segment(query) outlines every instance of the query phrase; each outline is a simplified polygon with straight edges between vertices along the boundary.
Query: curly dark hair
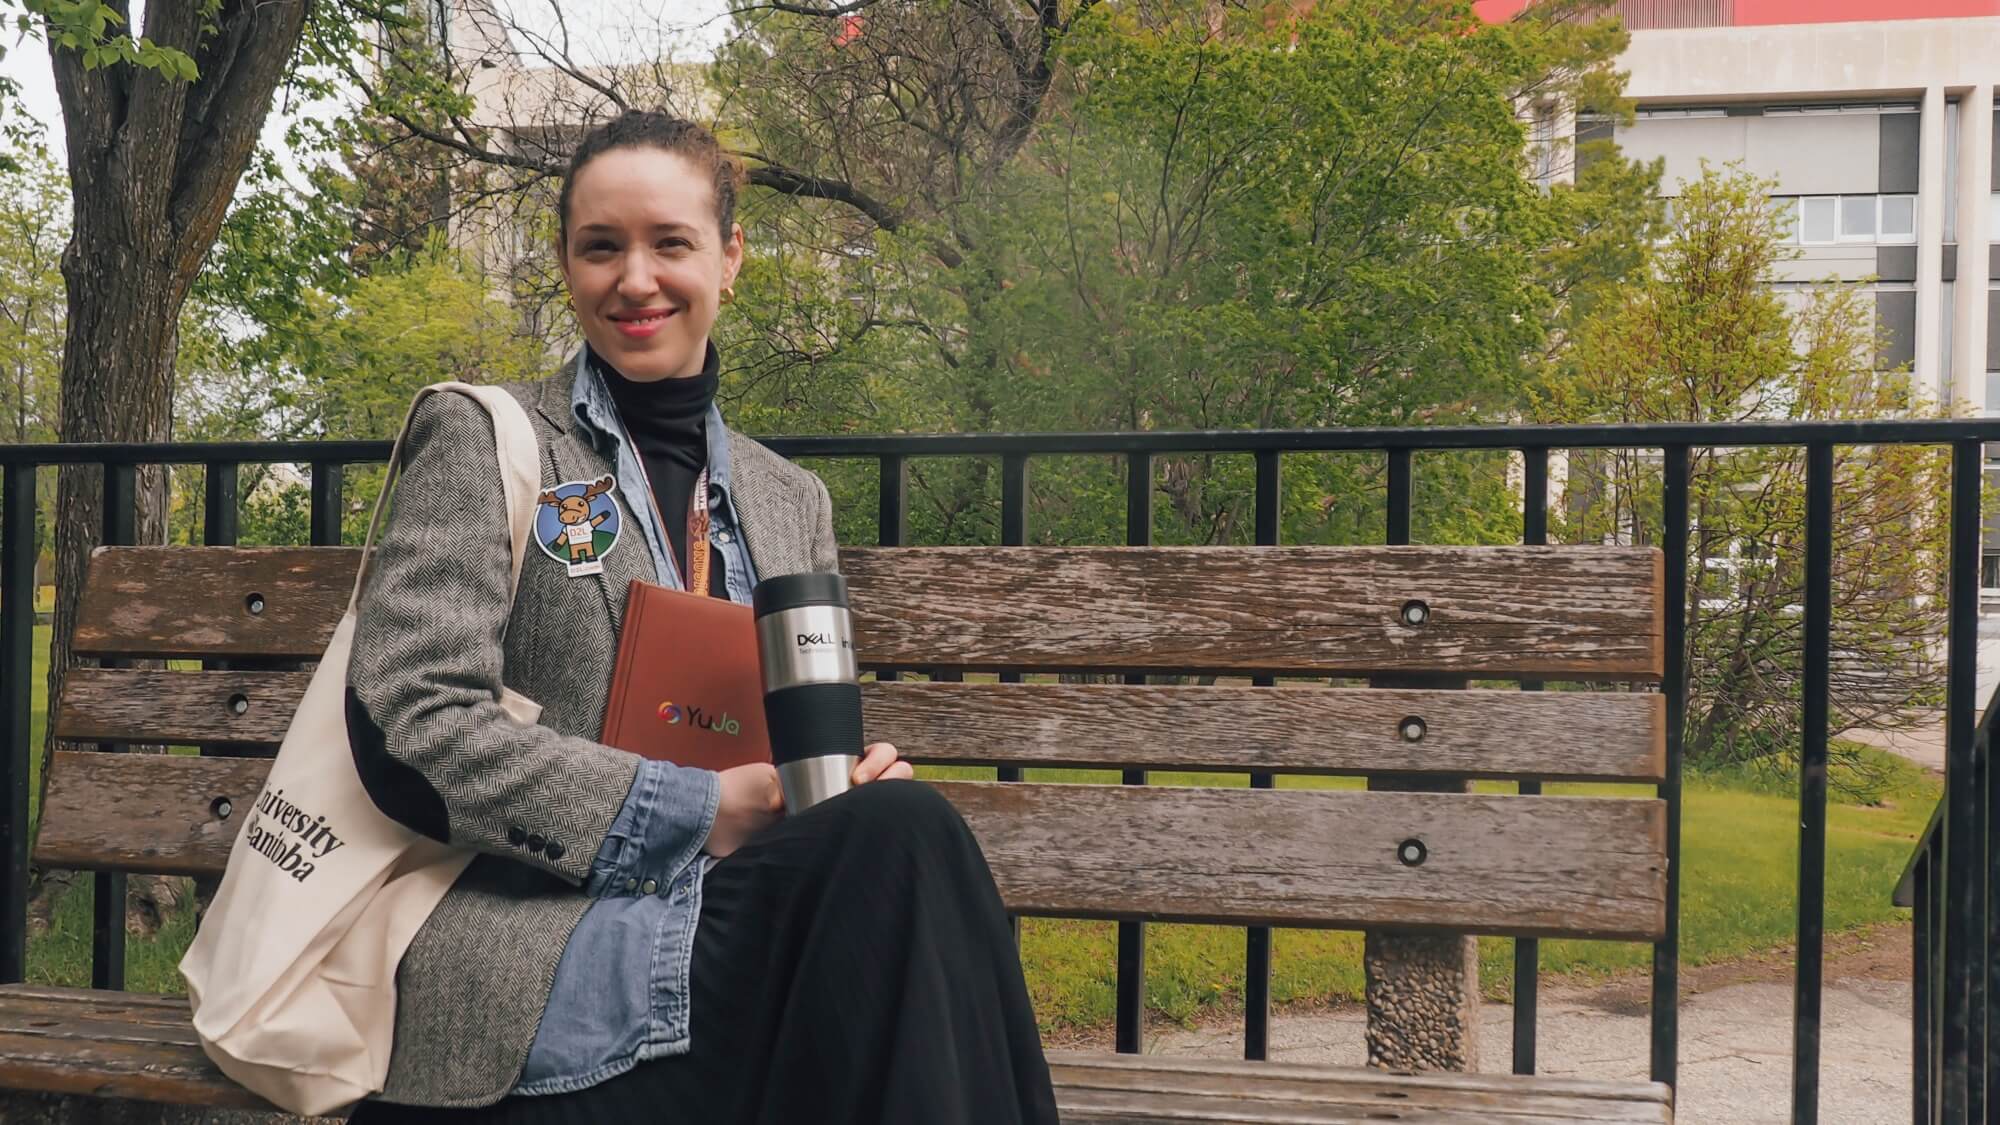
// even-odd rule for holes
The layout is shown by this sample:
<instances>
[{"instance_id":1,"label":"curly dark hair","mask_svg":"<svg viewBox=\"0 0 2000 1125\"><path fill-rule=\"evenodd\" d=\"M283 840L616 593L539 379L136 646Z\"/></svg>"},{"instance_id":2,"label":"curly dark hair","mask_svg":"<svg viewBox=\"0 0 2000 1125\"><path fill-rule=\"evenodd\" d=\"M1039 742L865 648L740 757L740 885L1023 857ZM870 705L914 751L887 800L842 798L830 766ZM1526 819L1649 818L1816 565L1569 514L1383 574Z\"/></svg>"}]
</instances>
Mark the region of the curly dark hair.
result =
<instances>
[{"instance_id":1,"label":"curly dark hair","mask_svg":"<svg viewBox=\"0 0 2000 1125\"><path fill-rule=\"evenodd\" d=\"M627 110L616 117L598 124L586 134L573 153L562 178L558 201L559 237L566 242L572 190L577 176L591 161L608 152L626 148L655 148L682 156L697 167L711 172L720 233L726 240L733 225L737 191L742 170L735 159L723 151L714 135L702 125L656 110Z\"/></svg>"}]
</instances>

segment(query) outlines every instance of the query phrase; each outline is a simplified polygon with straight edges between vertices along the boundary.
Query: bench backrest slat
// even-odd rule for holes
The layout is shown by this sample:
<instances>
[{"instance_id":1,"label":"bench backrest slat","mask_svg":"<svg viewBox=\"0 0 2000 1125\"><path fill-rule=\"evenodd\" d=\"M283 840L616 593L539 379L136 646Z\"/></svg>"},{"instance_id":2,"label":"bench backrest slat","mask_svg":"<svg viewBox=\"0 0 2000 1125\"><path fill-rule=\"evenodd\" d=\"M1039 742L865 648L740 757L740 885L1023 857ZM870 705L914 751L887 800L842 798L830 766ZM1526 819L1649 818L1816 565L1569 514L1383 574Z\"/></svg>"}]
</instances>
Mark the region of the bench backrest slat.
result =
<instances>
[{"instance_id":1,"label":"bench backrest slat","mask_svg":"<svg viewBox=\"0 0 2000 1125\"><path fill-rule=\"evenodd\" d=\"M1662 924L1664 809L1655 801L1488 795L940 782L977 834L1009 909L1028 914L1330 927L1394 926L1619 939L1654 937ZM217 875L269 767L268 760L60 753L39 855L49 865L197 875ZM1423 862L1410 865L1400 849L1410 839L1423 842Z\"/></svg>"},{"instance_id":2,"label":"bench backrest slat","mask_svg":"<svg viewBox=\"0 0 2000 1125\"><path fill-rule=\"evenodd\" d=\"M1657 551L1616 548L1303 548L853 548L841 553L853 600L858 654L869 665L1160 671L1200 670L1335 675L1438 673L1474 677L1647 681L1662 673L1664 636ZM104 657L313 659L331 636L358 563L358 550L329 548L154 548L102 548L92 560L76 632L78 654ZM1402 608L1415 601L1427 607L1423 625L1405 624Z\"/></svg>"},{"instance_id":3,"label":"bench backrest slat","mask_svg":"<svg viewBox=\"0 0 2000 1125\"><path fill-rule=\"evenodd\" d=\"M907 748L915 762L943 764L1374 775L1424 773L1504 779L1658 781L1664 773L1664 699L1648 692L1526 693L1510 690L1336 689L1301 684L1275 691L1241 686L1145 686L1110 684L1019 684L899 682L863 685L867 735ZM55 720L62 737L77 742L120 744L148 743L271 750L281 739L311 676L303 672L194 672L81 668L72 673Z\"/></svg>"}]
</instances>

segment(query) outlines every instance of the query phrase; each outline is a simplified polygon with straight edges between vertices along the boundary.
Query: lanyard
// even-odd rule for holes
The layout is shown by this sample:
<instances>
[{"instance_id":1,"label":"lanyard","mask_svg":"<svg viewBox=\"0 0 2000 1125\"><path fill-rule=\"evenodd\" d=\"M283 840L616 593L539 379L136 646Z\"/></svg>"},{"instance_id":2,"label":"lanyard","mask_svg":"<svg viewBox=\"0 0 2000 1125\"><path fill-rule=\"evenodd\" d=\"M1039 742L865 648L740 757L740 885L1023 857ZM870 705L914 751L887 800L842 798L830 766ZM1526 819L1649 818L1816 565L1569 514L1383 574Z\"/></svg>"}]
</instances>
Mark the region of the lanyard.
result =
<instances>
[{"instance_id":1,"label":"lanyard","mask_svg":"<svg viewBox=\"0 0 2000 1125\"><path fill-rule=\"evenodd\" d=\"M705 466L697 476L689 509L687 525L687 543L688 563L685 573L687 591L701 597L709 594L710 548L708 537L710 522L708 491L708 470ZM666 523L658 503L643 456L631 441L628 430L626 438L632 456L639 469L647 502L664 537L666 532ZM669 537L665 543L669 566L678 576L683 574L678 562L672 555L672 545Z\"/></svg>"}]
</instances>

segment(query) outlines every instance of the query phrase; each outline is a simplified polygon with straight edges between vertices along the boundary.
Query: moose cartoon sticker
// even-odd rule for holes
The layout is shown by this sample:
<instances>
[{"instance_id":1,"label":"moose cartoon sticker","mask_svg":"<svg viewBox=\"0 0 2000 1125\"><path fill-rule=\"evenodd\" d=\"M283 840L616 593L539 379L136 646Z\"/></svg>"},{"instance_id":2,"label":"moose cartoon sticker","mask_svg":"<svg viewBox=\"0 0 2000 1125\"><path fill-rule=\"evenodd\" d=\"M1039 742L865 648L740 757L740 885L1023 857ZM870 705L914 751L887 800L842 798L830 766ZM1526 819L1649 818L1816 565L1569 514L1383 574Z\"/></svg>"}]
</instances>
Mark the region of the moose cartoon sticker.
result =
<instances>
[{"instance_id":1,"label":"moose cartoon sticker","mask_svg":"<svg viewBox=\"0 0 2000 1125\"><path fill-rule=\"evenodd\" d=\"M602 573L601 559L616 542L622 527L622 514L612 494L614 480L608 476L592 481L568 481L540 493L535 525L537 541L547 555L566 565L568 575L573 578Z\"/></svg>"}]
</instances>

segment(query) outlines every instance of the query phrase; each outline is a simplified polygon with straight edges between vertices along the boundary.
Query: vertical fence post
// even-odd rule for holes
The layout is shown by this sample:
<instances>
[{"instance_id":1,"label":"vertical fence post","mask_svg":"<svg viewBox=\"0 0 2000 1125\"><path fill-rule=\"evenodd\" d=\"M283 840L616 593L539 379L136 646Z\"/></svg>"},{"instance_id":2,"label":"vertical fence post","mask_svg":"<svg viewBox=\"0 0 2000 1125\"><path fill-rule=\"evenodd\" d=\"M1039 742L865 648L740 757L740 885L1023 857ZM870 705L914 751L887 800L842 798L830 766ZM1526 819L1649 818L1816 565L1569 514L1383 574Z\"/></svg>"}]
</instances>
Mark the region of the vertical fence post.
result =
<instances>
[{"instance_id":1,"label":"vertical fence post","mask_svg":"<svg viewBox=\"0 0 2000 1125\"><path fill-rule=\"evenodd\" d=\"M1936 996L1943 1015L1940 1089L1944 1121L1957 1125L1972 1120L1970 1064L1973 976L1985 970L1978 962L1977 940L1982 934L1984 922L1970 911L1985 866L1984 843L1977 834L1980 795L1975 784L1975 735L1978 571L1982 442L1963 438L1953 443L1947 649L1946 781L1943 911L1943 985Z\"/></svg>"},{"instance_id":2,"label":"vertical fence post","mask_svg":"<svg viewBox=\"0 0 2000 1125\"><path fill-rule=\"evenodd\" d=\"M1244 1058L1263 1061L1269 1056L1270 1006L1273 930L1267 926L1252 926L1246 932L1245 979L1244 996L1245 1018ZM1274 449L1256 451L1254 501L1255 541L1258 546L1277 546L1280 541L1282 506L1280 453ZM1270 771L1253 771L1248 779L1252 789L1273 788L1275 777ZM1275 687L1274 677L1258 676L1252 678L1254 686Z\"/></svg>"},{"instance_id":3,"label":"vertical fence post","mask_svg":"<svg viewBox=\"0 0 2000 1125\"><path fill-rule=\"evenodd\" d=\"M310 507L310 545L315 546L336 546L342 542L342 517L343 467L340 463L314 462L311 466Z\"/></svg>"},{"instance_id":4,"label":"vertical fence post","mask_svg":"<svg viewBox=\"0 0 2000 1125\"><path fill-rule=\"evenodd\" d=\"M1831 565L1834 476L1833 446L1822 443L1807 447L1804 591L1804 671L1801 739L1800 814L1792 1092L1793 1125L1818 1125L1826 846L1828 731L1830 668Z\"/></svg>"},{"instance_id":5,"label":"vertical fence post","mask_svg":"<svg viewBox=\"0 0 2000 1125\"><path fill-rule=\"evenodd\" d=\"M1675 1086L1678 1072L1678 953L1680 926L1682 759L1687 699L1686 630L1689 539L1689 497L1690 449L1686 446L1667 446L1663 451L1663 550L1665 557L1665 621L1663 690L1666 697L1666 780L1657 789L1666 811L1666 900L1663 938L1655 943L1652 967L1650 1051L1650 1080Z\"/></svg>"},{"instance_id":6,"label":"vertical fence post","mask_svg":"<svg viewBox=\"0 0 2000 1125\"><path fill-rule=\"evenodd\" d=\"M884 454L878 460L878 546L898 547L906 545L908 535L907 510L908 467L906 458L899 454ZM878 682L898 682L901 673L892 668L877 672Z\"/></svg>"},{"instance_id":7,"label":"vertical fence post","mask_svg":"<svg viewBox=\"0 0 2000 1125\"><path fill-rule=\"evenodd\" d=\"M1514 944L1514 1001L1512 1035L1512 1072L1518 1075L1533 1075L1536 1069L1539 969L1539 940L1534 938L1516 938ZM1550 451L1547 447L1528 447L1523 449L1523 544L1534 546L1547 545L1548 464ZM1540 780L1524 780L1517 784L1520 795L1538 795L1543 792ZM1524 680L1520 685L1522 691L1541 691L1544 685L1541 680Z\"/></svg>"},{"instance_id":8,"label":"vertical fence post","mask_svg":"<svg viewBox=\"0 0 2000 1125\"><path fill-rule=\"evenodd\" d=\"M1002 503L1000 536L1001 546L1025 546L1027 538L1028 457L1022 453L1009 453L1002 456ZM1023 772L1016 766L998 767L997 779L1002 782L1019 782ZM999 677L1001 683L1021 683L1021 675L1017 672L1002 672ZM1014 922L1018 942L1019 922L1017 917Z\"/></svg>"},{"instance_id":9,"label":"vertical fence post","mask_svg":"<svg viewBox=\"0 0 2000 1125\"><path fill-rule=\"evenodd\" d=\"M94 989L123 990L126 957L125 926L127 880L124 872L106 872L94 876L92 981ZM136 540L136 466L129 464L106 464L103 479L103 544L108 545L132 545ZM116 751L117 747L99 746L101 751ZM106 666L116 666L116 662L107 661Z\"/></svg>"},{"instance_id":10,"label":"vertical fence post","mask_svg":"<svg viewBox=\"0 0 2000 1125\"><path fill-rule=\"evenodd\" d=\"M1117 923L1116 1028L1116 1050L1121 1053L1138 1053L1143 1050L1144 1034L1145 968L1146 937L1143 923L1129 921ZM1131 546L1147 546L1153 542L1153 462L1151 453L1137 452L1128 455L1126 543ZM1128 785L1146 785L1146 770L1123 770L1122 783ZM1144 675L1127 675L1127 683L1145 683Z\"/></svg>"},{"instance_id":11,"label":"vertical fence post","mask_svg":"<svg viewBox=\"0 0 2000 1125\"><path fill-rule=\"evenodd\" d=\"M214 546L234 546L239 538L239 488L240 466L233 462L206 463L204 471L204 544Z\"/></svg>"},{"instance_id":12,"label":"vertical fence post","mask_svg":"<svg viewBox=\"0 0 2000 1125\"><path fill-rule=\"evenodd\" d=\"M25 980L27 895L31 836L30 812L31 762L40 749L32 744L33 634L35 617L37 545L35 539L36 467L31 464L9 464L4 471L4 486L0 486L0 505L5 505L0 524L0 661L4 661L4 672L0 672L0 737L6 738L0 781L6 802L0 840L4 840L4 855L0 855L0 984Z\"/></svg>"}]
</instances>

